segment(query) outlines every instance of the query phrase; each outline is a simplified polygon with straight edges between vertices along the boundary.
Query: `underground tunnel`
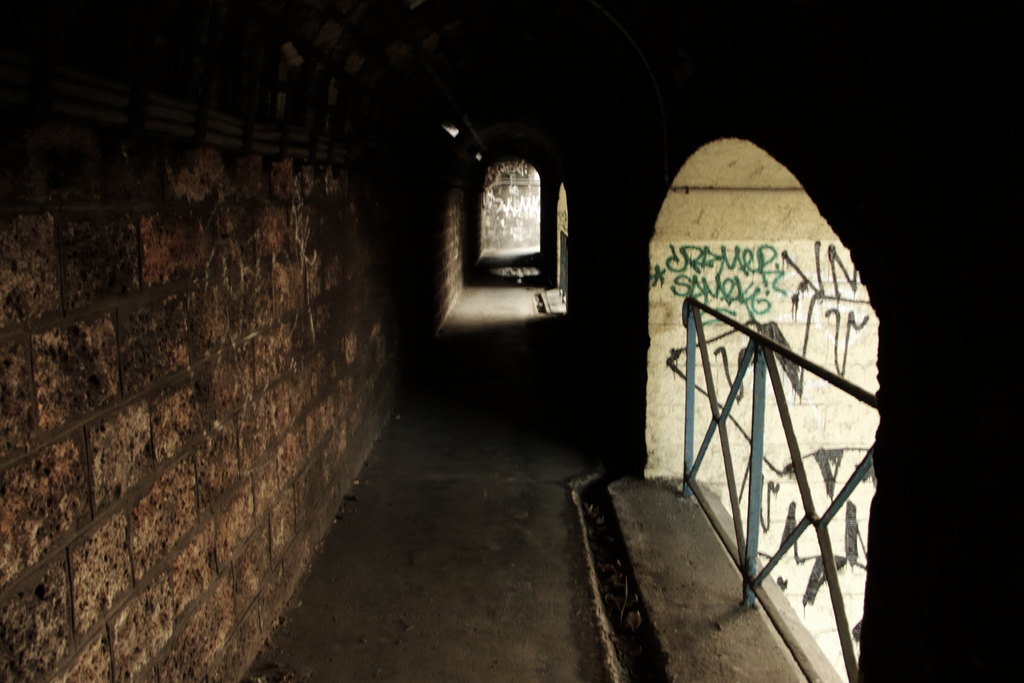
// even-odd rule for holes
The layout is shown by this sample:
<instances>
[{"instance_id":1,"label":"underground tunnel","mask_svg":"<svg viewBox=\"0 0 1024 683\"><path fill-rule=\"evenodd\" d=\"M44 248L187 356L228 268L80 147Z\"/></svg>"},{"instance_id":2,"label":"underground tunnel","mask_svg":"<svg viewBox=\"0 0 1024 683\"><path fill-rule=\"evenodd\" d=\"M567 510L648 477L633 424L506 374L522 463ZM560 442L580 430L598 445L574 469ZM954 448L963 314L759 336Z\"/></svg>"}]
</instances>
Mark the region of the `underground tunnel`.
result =
<instances>
[{"instance_id":1,"label":"underground tunnel","mask_svg":"<svg viewBox=\"0 0 1024 683\"><path fill-rule=\"evenodd\" d=\"M1013 670L1014 628L1004 625L1022 595L1011 526L1018 408L1012 325L1019 168L1020 6L958 7L778 0L761 3L648 0L257 0L41 0L0 10L0 681L252 680L269 649L302 620L292 609L315 586L341 590L336 567L355 566L347 610L312 623L347 630L352 663L367 644L388 664L419 642L415 662L390 680L425 680L430 665L457 679L613 680L615 648L602 650L601 577L632 584L646 557L625 538L624 560L585 551L588 527L626 533L633 517L608 511L631 490L684 502L688 297L862 388L877 411L819 400L817 382L785 362L779 375L796 423L841 431L803 446L822 512L870 448L871 470L830 526L840 578L860 572L846 637L856 654L830 652L839 680L1006 680ZM489 594L539 607L431 630L429 601L403 611L389 598L410 568L440 565L455 557L444 586L484 605ZM781 426L765 443L763 564L801 520ZM825 563L804 539L769 580L799 613L828 607ZM709 377L724 401L749 345L703 313L714 364L698 368L698 416L707 420ZM415 550L392 558L367 521L376 509ZM644 641L656 660L633 678L656 680L690 652ZM724 430L746 428L756 389L748 377ZM494 520L494 539L443 544L472 520ZM386 642L359 642L366 614L399 631ZM710 496L728 505L732 474L707 468ZM642 596L644 629L659 623L653 588ZM963 234L983 235L1001 257L992 264ZM413 432L423 447L415 458L394 444ZM453 419L444 435L418 430L447 415ZM573 498L580 477L605 493ZM387 674L366 662L353 681ZM490 492L468 501L456 481ZM737 463L751 445L734 432ZM741 649L721 666L757 658ZM749 475L737 464L736 485L745 492ZM733 608L745 598L738 569Z\"/></svg>"}]
</instances>

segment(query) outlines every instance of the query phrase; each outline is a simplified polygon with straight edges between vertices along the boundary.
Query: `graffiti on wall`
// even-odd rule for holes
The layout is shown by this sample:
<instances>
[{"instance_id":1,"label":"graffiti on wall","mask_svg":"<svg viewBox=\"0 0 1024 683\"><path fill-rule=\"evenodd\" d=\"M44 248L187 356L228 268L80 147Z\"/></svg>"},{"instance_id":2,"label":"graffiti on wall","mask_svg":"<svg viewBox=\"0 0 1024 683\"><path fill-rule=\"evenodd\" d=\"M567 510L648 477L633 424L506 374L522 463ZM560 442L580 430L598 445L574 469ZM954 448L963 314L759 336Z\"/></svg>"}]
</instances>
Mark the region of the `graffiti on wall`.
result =
<instances>
[{"instance_id":1,"label":"graffiti on wall","mask_svg":"<svg viewBox=\"0 0 1024 683\"><path fill-rule=\"evenodd\" d=\"M482 248L540 248L540 180L538 172L528 163L522 160L509 159L498 162L490 167L486 173L482 201Z\"/></svg>"},{"instance_id":2,"label":"graffiti on wall","mask_svg":"<svg viewBox=\"0 0 1024 683\"><path fill-rule=\"evenodd\" d=\"M859 274L841 246L819 242L796 243L668 244L653 254L648 286L667 303L691 297L741 322L784 347L845 377L867 360L874 361L874 350L857 343L859 335L872 334L876 321ZM802 445L809 447L803 456L817 501L832 501L856 464L863 458L872 435L865 433L868 444L859 444L860 430L846 431L839 441L823 428L827 418L844 413L831 407L832 398L822 393L821 383L792 362L779 358L781 374L792 401L804 404L807 425L820 431ZM766 561L778 550L803 518L801 497L787 447L765 449L760 527L763 533L759 553ZM771 574L794 607L825 628L832 622L822 557L813 533L801 537ZM832 525L836 548L835 559L845 589L862 594L866 567L866 514L875 486L873 471L847 503ZM736 382L739 361L746 349L746 337L706 316L710 360L725 382L724 392ZM750 444L750 387L741 385L727 423L730 432ZM669 348L664 365L676 377L685 381L686 347ZM749 494L750 459L736 460L739 498ZM860 627L856 613L851 613L854 637L859 643ZM838 642L826 651L839 658ZM847 596L848 605L856 609L858 599ZM722 473L709 471L706 476L717 479ZM695 425L700 435L706 423ZM707 395L698 382L697 392Z\"/></svg>"},{"instance_id":3,"label":"graffiti on wall","mask_svg":"<svg viewBox=\"0 0 1024 683\"><path fill-rule=\"evenodd\" d=\"M650 277L652 287L668 285L673 294L682 298L693 297L723 313L734 316L744 311L754 320L769 314L772 309L772 293L788 296L787 292L778 285L785 274L782 261L776 248L768 244L752 247L718 247L669 244L670 255L664 259L664 268L660 263L653 266Z\"/></svg>"},{"instance_id":4,"label":"graffiti on wall","mask_svg":"<svg viewBox=\"0 0 1024 683\"><path fill-rule=\"evenodd\" d=\"M510 158L497 161L488 168L485 174L485 179L484 183L485 187L504 177L511 177L527 179L535 177L539 179L539 175L535 168L528 162L522 159L517 159Z\"/></svg>"},{"instance_id":5,"label":"graffiti on wall","mask_svg":"<svg viewBox=\"0 0 1024 683\"><path fill-rule=\"evenodd\" d=\"M667 288L678 298L692 297L722 313L741 320L788 348L793 348L775 323L767 319L779 313L779 305L789 304L792 318L800 322L805 332L797 353L807 357L814 326L827 325L831 349L830 359L818 359L832 365L840 376L845 376L851 339L867 326L871 309L856 268L844 262L834 245L828 245L823 258L821 242L815 242L813 263L799 264L795 256L768 243L755 247L725 246L669 245L669 254L662 263L655 263L650 272L651 288ZM803 370L787 367L798 393L802 393ZM718 348L715 354L726 354L723 360L727 368L729 361L726 349ZM714 324L716 320L710 318L705 324Z\"/></svg>"},{"instance_id":6,"label":"graffiti on wall","mask_svg":"<svg viewBox=\"0 0 1024 683\"><path fill-rule=\"evenodd\" d=\"M831 336L834 342L832 362L838 375L845 376L850 340L853 335L866 327L871 309L859 280L859 274L855 267L845 265L834 244L827 247L827 263L823 263L820 242L815 242L813 270L800 267L791 255L784 251L781 256L785 266L796 274L798 281L791 296L792 313L795 319L802 320L805 329L801 355L807 356L814 314L820 308L821 319L829 323L833 328ZM826 274L827 280L822 276L823 266ZM843 317L846 313L845 328Z\"/></svg>"}]
</instances>

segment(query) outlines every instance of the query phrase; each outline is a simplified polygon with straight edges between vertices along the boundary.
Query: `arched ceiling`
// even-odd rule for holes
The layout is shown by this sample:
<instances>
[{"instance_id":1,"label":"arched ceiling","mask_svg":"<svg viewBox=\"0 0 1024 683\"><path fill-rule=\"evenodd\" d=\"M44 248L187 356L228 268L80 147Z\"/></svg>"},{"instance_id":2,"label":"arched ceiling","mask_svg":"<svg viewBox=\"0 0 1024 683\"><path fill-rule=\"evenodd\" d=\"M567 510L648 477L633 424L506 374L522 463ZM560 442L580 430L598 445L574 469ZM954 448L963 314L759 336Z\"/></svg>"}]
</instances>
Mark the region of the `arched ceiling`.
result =
<instances>
[{"instance_id":1,"label":"arched ceiling","mask_svg":"<svg viewBox=\"0 0 1024 683\"><path fill-rule=\"evenodd\" d=\"M902 157L919 156L981 111L1005 129L1019 108L1009 103L1014 88L991 83L1006 65L1020 63L1011 50L1021 10L922 8L879 2L846 4L815 0L197 0L41 0L31 3L5 3L0 10L0 45L35 58L38 72L66 64L125 83L135 92L154 92L210 106L237 117L327 128L351 149L438 133L442 121L451 120L471 135L486 127L510 123L530 126L559 151L568 168L591 168L612 152L620 163L636 165L661 192L689 154L706 141L725 136L749 138L791 169L819 202L843 184L873 174L877 159L864 150L890 146ZM283 58L282 46L290 43L301 60ZM996 152L970 149L982 164Z\"/></svg>"}]
</instances>

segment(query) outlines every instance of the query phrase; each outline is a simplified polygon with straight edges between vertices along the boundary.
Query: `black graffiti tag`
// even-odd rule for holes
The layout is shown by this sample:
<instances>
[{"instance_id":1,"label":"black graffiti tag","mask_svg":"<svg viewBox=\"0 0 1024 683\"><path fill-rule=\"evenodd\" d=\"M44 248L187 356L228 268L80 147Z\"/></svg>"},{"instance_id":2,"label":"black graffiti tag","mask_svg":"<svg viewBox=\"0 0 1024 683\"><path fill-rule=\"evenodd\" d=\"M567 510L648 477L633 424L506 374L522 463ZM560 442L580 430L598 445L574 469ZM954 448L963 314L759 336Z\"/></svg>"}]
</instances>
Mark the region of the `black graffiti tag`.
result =
<instances>
[{"instance_id":1,"label":"black graffiti tag","mask_svg":"<svg viewBox=\"0 0 1024 683\"><path fill-rule=\"evenodd\" d=\"M861 304L867 303L858 298L859 274L856 268L848 269L841 259L835 246L830 244L827 249L827 266L831 273L831 289L822 275L821 242L814 242L815 270L813 275L805 274L788 253L783 250L782 261L796 272L800 279L797 289L792 296L793 313L796 318L802 297L810 294L807 309L802 354L806 357L812 322L812 311L817 304L828 302L836 305L822 312L826 321L834 319L834 364L838 374L845 376L850 339L854 332L864 328L870 318L866 314L858 321L853 311L848 313L845 329L845 337L841 343L842 314L838 307L838 303ZM840 360L840 342L842 345L842 360ZM844 282L841 288L840 270Z\"/></svg>"}]
</instances>

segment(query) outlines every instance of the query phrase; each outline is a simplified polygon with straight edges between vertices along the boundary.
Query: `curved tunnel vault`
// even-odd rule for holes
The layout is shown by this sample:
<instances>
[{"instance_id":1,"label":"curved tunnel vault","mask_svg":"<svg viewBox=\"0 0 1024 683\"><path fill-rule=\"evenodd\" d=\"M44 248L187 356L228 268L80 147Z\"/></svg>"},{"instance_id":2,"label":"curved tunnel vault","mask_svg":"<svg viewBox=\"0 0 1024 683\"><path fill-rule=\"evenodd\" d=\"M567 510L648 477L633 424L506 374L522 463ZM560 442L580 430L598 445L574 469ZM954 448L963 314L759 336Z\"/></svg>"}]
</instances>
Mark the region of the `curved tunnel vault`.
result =
<instances>
[{"instance_id":1,"label":"curved tunnel vault","mask_svg":"<svg viewBox=\"0 0 1024 683\"><path fill-rule=\"evenodd\" d=\"M1015 292L1010 267L989 267L987 292L933 283L949 274L951 237L992 231L996 251L1012 253L1020 175L1009 163L1019 152L1016 94L1020 8L904 7L890 3L520 0L378 0L110 0L45 0L0 8L0 246L2 427L0 467L15 524L39 529L38 543L5 536L0 590L4 620L27 604L65 615L68 603L26 603L36 585L70 586L79 560L104 539L121 539L98 615L170 593L169 554L188 547L211 561L188 592L224 610L230 601L215 568L245 537L227 518L279 519L266 464L284 453L281 496L313 495L295 514L307 522L321 512L317 496L333 496L391 409L389 388L450 310L479 246L479 195L485 166L507 155L529 160L541 174L541 271L572 282L573 306L565 350L576 437L604 459L612 475L662 471L671 460L645 442L648 322L653 263L667 269L664 250L651 260L650 241L666 191L664 175L709 141L733 135L754 142L796 175L855 259L885 325L879 332L880 428L863 641L865 679L997 676L1013 646L991 615L1005 606L1005 586L991 577L1010 515L1007 436L1015 404L1002 371L961 373L950 369L950 356L966 349L987 369L993 354L989 333L965 333L955 314L988 324L1007 314L998 292ZM98 616L77 632L53 631L55 658L30 661L49 675L106 652ZM91 474L103 437L115 453L136 453L108 489ZM147 506L191 486L197 504L165 529ZM572 258L559 268L558 197L563 182L573 206ZM237 459L196 480L183 461L220 455L216 437L238 446ZM273 566L281 570L278 541L292 540L284 522L266 530ZM327 453L329 481L318 483L299 465ZM977 544L954 568L944 557L953 537ZM137 642L171 647L176 611L165 630ZM741 234L699 234L702 246L734 244ZM297 546L305 558L320 527L310 522ZM976 454L992 467L951 479ZM270 403L285 407L262 422L251 416ZM280 570L273 583L283 595L295 578ZM200 402L218 417L202 423ZM446 121L461 131L454 139L440 127ZM963 590L948 591L945 570ZM64 473L42 483L35 472Z\"/></svg>"}]
</instances>

